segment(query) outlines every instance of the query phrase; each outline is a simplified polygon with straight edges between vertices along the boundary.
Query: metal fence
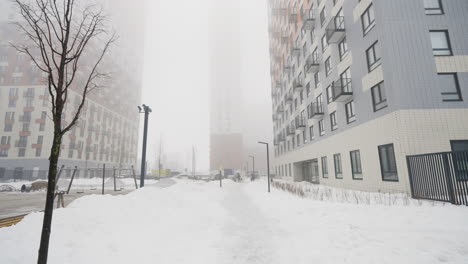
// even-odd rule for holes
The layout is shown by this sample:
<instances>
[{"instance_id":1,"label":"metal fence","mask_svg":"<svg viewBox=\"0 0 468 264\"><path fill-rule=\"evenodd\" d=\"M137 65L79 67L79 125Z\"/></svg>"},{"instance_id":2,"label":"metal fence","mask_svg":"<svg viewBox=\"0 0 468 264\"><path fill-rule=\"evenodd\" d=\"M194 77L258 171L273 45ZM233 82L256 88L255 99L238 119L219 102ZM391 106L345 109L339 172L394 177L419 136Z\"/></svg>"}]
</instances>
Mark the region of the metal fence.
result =
<instances>
[{"instance_id":1,"label":"metal fence","mask_svg":"<svg viewBox=\"0 0 468 264\"><path fill-rule=\"evenodd\" d=\"M439 201L448 202L459 205L468 205L468 152L443 152L435 153L407 156L407 162L412 195L413 198L434 200Z\"/></svg>"},{"instance_id":2,"label":"metal fence","mask_svg":"<svg viewBox=\"0 0 468 264\"><path fill-rule=\"evenodd\" d=\"M86 168L70 167L60 166L56 178L56 187L57 191L82 193L92 191L104 193L104 190L120 191L126 189L134 189L138 188L137 178L141 175L137 175L133 167L127 168L108 167L104 166L97 168ZM21 185L30 186L33 182L40 181L47 181L48 177L48 170L6 170L4 169L0 171L0 186L5 186L9 185L18 189Z\"/></svg>"}]
</instances>

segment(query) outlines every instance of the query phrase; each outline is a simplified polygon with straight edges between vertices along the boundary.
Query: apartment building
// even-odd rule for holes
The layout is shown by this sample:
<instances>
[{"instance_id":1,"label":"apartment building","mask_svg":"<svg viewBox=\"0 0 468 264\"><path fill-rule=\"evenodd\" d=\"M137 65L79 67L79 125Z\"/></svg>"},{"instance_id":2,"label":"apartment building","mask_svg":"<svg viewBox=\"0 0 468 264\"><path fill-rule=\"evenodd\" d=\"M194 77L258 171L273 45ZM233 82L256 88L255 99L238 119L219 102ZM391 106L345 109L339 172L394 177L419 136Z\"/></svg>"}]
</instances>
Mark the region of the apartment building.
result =
<instances>
[{"instance_id":1,"label":"apartment building","mask_svg":"<svg viewBox=\"0 0 468 264\"><path fill-rule=\"evenodd\" d=\"M136 106L140 104L141 96L141 73L143 54L137 45L130 50L126 42L141 46L144 42L136 43L123 39L113 52L105 66L112 74L112 79L104 88L93 91L88 97L77 125L65 135L62 142L59 165L95 168L105 163L109 167L127 167L137 163L137 155L139 124L139 116ZM11 23L18 18L9 1L0 0L1 17L0 22L0 178L6 177L5 170L14 170L17 175L26 170L47 170L53 131L50 107L50 96L44 80L44 76L24 54L19 53L8 44L18 36L17 31ZM71 88L67 101L62 122L63 126L69 124L81 100L80 93ZM130 58L124 54L125 46L129 50ZM127 15L136 13L134 8ZM136 21L144 23L144 18ZM139 49L140 53L132 52ZM138 11L144 11L142 6ZM118 29L119 35L123 33Z\"/></svg>"},{"instance_id":2,"label":"apartment building","mask_svg":"<svg viewBox=\"0 0 468 264\"><path fill-rule=\"evenodd\" d=\"M406 155L468 149L468 1L462 0L269 0L269 21L274 133L275 139L274 169L276 174L293 181L306 181L332 186L368 191L397 192L410 192Z\"/></svg>"}]
</instances>

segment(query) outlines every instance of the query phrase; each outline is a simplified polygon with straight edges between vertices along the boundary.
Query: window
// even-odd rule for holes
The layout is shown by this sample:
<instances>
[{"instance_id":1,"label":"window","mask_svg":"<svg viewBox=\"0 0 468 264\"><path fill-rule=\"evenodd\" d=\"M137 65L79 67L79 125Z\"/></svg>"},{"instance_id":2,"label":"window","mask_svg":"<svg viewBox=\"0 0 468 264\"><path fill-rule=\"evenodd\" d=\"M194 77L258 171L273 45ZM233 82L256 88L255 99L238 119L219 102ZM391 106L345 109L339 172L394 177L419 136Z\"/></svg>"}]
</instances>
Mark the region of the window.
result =
<instances>
[{"instance_id":1,"label":"window","mask_svg":"<svg viewBox=\"0 0 468 264\"><path fill-rule=\"evenodd\" d=\"M333 102L333 95L331 85L330 85L326 88L327 102L329 104Z\"/></svg>"},{"instance_id":2,"label":"window","mask_svg":"<svg viewBox=\"0 0 468 264\"><path fill-rule=\"evenodd\" d=\"M379 155L380 163L382 178L383 181L398 181L398 176L396 163L393 144L386 144L388 145L384 145L378 146Z\"/></svg>"},{"instance_id":3,"label":"window","mask_svg":"<svg viewBox=\"0 0 468 264\"><path fill-rule=\"evenodd\" d=\"M452 56L453 54L451 48L450 42L449 35L447 30L431 30L430 33L431 40L433 52L434 57L435 56Z\"/></svg>"},{"instance_id":4,"label":"window","mask_svg":"<svg viewBox=\"0 0 468 264\"><path fill-rule=\"evenodd\" d=\"M444 14L443 6L442 5L441 0L424 0L424 6L426 15L439 15Z\"/></svg>"},{"instance_id":5,"label":"window","mask_svg":"<svg viewBox=\"0 0 468 264\"><path fill-rule=\"evenodd\" d=\"M292 175L291 162L290 164L289 162L289 176L293 176Z\"/></svg>"},{"instance_id":6,"label":"window","mask_svg":"<svg viewBox=\"0 0 468 264\"><path fill-rule=\"evenodd\" d=\"M331 65L331 57L328 57L325 62L325 69L326 77L327 77L331 74L332 70Z\"/></svg>"},{"instance_id":7,"label":"window","mask_svg":"<svg viewBox=\"0 0 468 264\"><path fill-rule=\"evenodd\" d=\"M324 52L328 46L328 42L326 34L325 33L322 37L322 52Z\"/></svg>"},{"instance_id":8,"label":"window","mask_svg":"<svg viewBox=\"0 0 468 264\"><path fill-rule=\"evenodd\" d=\"M388 106L387 101L384 85L384 82L382 82L371 88L372 99L374 112L378 111Z\"/></svg>"},{"instance_id":9,"label":"window","mask_svg":"<svg viewBox=\"0 0 468 264\"><path fill-rule=\"evenodd\" d=\"M330 114L330 118L331 130L333 131L337 129L338 128L336 116L336 111Z\"/></svg>"},{"instance_id":10,"label":"window","mask_svg":"<svg viewBox=\"0 0 468 264\"><path fill-rule=\"evenodd\" d=\"M320 85L320 79L319 74L317 71L314 75L314 80L315 88L318 88L319 83Z\"/></svg>"},{"instance_id":11,"label":"window","mask_svg":"<svg viewBox=\"0 0 468 264\"><path fill-rule=\"evenodd\" d=\"M324 178L328 178L328 173L327 158L328 157L324 156L322 157L321 157L322 173L322 177Z\"/></svg>"},{"instance_id":12,"label":"window","mask_svg":"<svg viewBox=\"0 0 468 264\"><path fill-rule=\"evenodd\" d=\"M320 18L321 26L322 28L326 19L325 12L325 6L320 13Z\"/></svg>"},{"instance_id":13,"label":"window","mask_svg":"<svg viewBox=\"0 0 468 264\"><path fill-rule=\"evenodd\" d=\"M24 148L19 148L18 153L18 157L25 157L26 149Z\"/></svg>"},{"instance_id":14,"label":"window","mask_svg":"<svg viewBox=\"0 0 468 264\"><path fill-rule=\"evenodd\" d=\"M363 14L361 17L361 19L363 31L364 37L375 25L375 16L373 8L373 7L372 3Z\"/></svg>"},{"instance_id":15,"label":"window","mask_svg":"<svg viewBox=\"0 0 468 264\"><path fill-rule=\"evenodd\" d=\"M350 68L348 68L340 74L340 79L342 87L342 91L346 93L352 93L352 81Z\"/></svg>"},{"instance_id":16,"label":"window","mask_svg":"<svg viewBox=\"0 0 468 264\"><path fill-rule=\"evenodd\" d=\"M468 140L451 140L450 142L451 146L451 150L454 151L461 151L468 152Z\"/></svg>"},{"instance_id":17,"label":"window","mask_svg":"<svg viewBox=\"0 0 468 264\"><path fill-rule=\"evenodd\" d=\"M36 148L35 156L38 157L40 157L41 156L42 148Z\"/></svg>"},{"instance_id":18,"label":"window","mask_svg":"<svg viewBox=\"0 0 468 264\"><path fill-rule=\"evenodd\" d=\"M314 127L312 126L310 127L309 128L310 139L311 141L315 139L314 131Z\"/></svg>"},{"instance_id":19,"label":"window","mask_svg":"<svg viewBox=\"0 0 468 264\"><path fill-rule=\"evenodd\" d=\"M9 136L2 136L1 138L0 145L9 145L10 143L11 137Z\"/></svg>"},{"instance_id":20,"label":"window","mask_svg":"<svg viewBox=\"0 0 468 264\"><path fill-rule=\"evenodd\" d=\"M310 82L309 81L306 85L306 94L308 98L311 94Z\"/></svg>"},{"instance_id":21,"label":"window","mask_svg":"<svg viewBox=\"0 0 468 264\"><path fill-rule=\"evenodd\" d=\"M361 159L359 150L355 150L350 152L350 156L352 172L352 178L355 180L361 180L363 179L362 172Z\"/></svg>"},{"instance_id":22,"label":"window","mask_svg":"<svg viewBox=\"0 0 468 264\"><path fill-rule=\"evenodd\" d=\"M9 123L5 123L4 128L4 132L12 132L12 130L13 124Z\"/></svg>"},{"instance_id":23,"label":"window","mask_svg":"<svg viewBox=\"0 0 468 264\"><path fill-rule=\"evenodd\" d=\"M346 104L345 105L346 114L347 122L348 124L354 122L356 119L354 107L354 101L352 101Z\"/></svg>"},{"instance_id":24,"label":"window","mask_svg":"<svg viewBox=\"0 0 468 264\"><path fill-rule=\"evenodd\" d=\"M339 50L340 60L341 62L348 53L348 48L346 40L346 38L345 38L338 44Z\"/></svg>"},{"instance_id":25,"label":"window","mask_svg":"<svg viewBox=\"0 0 468 264\"><path fill-rule=\"evenodd\" d=\"M304 129L302 133L303 144L307 143L307 131Z\"/></svg>"},{"instance_id":26,"label":"window","mask_svg":"<svg viewBox=\"0 0 468 264\"><path fill-rule=\"evenodd\" d=\"M0 157L8 157L8 150L10 149L0 149Z\"/></svg>"},{"instance_id":27,"label":"window","mask_svg":"<svg viewBox=\"0 0 468 264\"><path fill-rule=\"evenodd\" d=\"M38 136L37 144L43 144L43 136Z\"/></svg>"},{"instance_id":28,"label":"window","mask_svg":"<svg viewBox=\"0 0 468 264\"><path fill-rule=\"evenodd\" d=\"M457 74L455 73L441 73L439 75L438 73L439 88L440 86L442 93L441 91L443 101L462 101L462 98Z\"/></svg>"},{"instance_id":29,"label":"window","mask_svg":"<svg viewBox=\"0 0 468 264\"><path fill-rule=\"evenodd\" d=\"M377 45L378 41L376 41L370 48L366 50L367 61L368 67L368 72L370 72L372 71L380 65L380 51L381 50L377 49Z\"/></svg>"},{"instance_id":30,"label":"window","mask_svg":"<svg viewBox=\"0 0 468 264\"><path fill-rule=\"evenodd\" d=\"M342 171L341 156L340 154L334 154L334 159L335 177L337 179L343 179Z\"/></svg>"},{"instance_id":31,"label":"window","mask_svg":"<svg viewBox=\"0 0 468 264\"><path fill-rule=\"evenodd\" d=\"M324 126L323 119L318 122L319 128L319 135L321 136L325 135Z\"/></svg>"}]
</instances>

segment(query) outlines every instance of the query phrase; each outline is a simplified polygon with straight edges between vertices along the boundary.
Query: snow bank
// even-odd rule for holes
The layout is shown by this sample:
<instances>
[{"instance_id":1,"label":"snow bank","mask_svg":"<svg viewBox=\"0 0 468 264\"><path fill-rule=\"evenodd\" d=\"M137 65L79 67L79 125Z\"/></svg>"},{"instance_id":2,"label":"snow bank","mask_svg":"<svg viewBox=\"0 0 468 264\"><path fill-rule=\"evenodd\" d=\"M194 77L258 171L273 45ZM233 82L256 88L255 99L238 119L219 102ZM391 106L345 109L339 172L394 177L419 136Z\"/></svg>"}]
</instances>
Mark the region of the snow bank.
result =
<instances>
[{"instance_id":1,"label":"snow bank","mask_svg":"<svg viewBox=\"0 0 468 264\"><path fill-rule=\"evenodd\" d=\"M169 188L146 187L135 191L127 195L116 196L104 195L91 195L80 198L71 203L67 208L54 210L54 214L49 257L49 263L179 263L216 263L217 243L220 239L220 230L225 218L224 209L218 202L224 195L216 185L206 183L195 184L185 181L179 181ZM43 213L32 213L15 226L0 229L0 249L1 263L36 263Z\"/></svg>"},{"instance_id":2,"label":"snow bank","mask_svg":"<svg viewBox=\"0 0 468 264\"><path fill-rule=\"evenodd\" d=\"M319 201L345 203L375 205L414 205L419 206L423 205L442 206L446 205L445 203L423 200L412 199L411 196L405 193L374 193L338 188L314 184L307 182L295 182L280 180L275 180L272 184L272 186L278 189L290 192L301 197Z\"/></svg>"},{"instance_id":3,"label":"snow bank","mask_svg":"<svg viewBox=\"0 0 468 264\"><path fill-rule=\"evenodd\" d=\"M402 205L364 204L337 203L306 199L275 189L268 195L266 189L267 181L260 181L246 186L247 193L253 202L270 222L265 225L274 225L270 238L281 248L276 252L276 263L356 263L363 264L386 263L457 263L464 264L468 263L468 208L464 206L456 206L448 204L444 206L433 206L429 203Z\"/></svg>"}]
</instances>

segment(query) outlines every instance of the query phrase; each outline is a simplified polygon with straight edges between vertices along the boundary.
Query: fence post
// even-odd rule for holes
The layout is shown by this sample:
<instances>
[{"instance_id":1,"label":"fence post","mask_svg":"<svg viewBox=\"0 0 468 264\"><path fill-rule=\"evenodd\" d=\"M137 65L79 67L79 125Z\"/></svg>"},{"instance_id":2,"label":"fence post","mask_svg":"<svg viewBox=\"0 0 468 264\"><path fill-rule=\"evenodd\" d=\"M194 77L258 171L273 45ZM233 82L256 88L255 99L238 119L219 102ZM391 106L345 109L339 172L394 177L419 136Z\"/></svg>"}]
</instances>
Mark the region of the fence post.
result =
<instances>
[{"instance_id":1,"label":"fence post","mask_svg":"<svg viewBox=\"0 0 468 264\"><path fill-rule=\"evenodd\" d=\"M408 171L408 176L410 184L411 196L412 198L416 198L414 192L414 187L413 178L412 169L410 161L410 156L406 156L407 165Z\"/></svg>"},{"instance_id":2,"label":"fence post","mask_svg":"<svg viewBox=\"0 0 468 264\"><path fill-rule=\"evenodd\" d=\"M105 178L105 164L103 164L102 180L102 194L104 195Z\"/></svg>"},{"instance_id":3,"label":"fence post","mask_svg":"<svg viewBox=\"0 0 468 264\"><path fill-rule=\"evenodd\" d=\"M66 193L69 194L70 189L72 185L75 175L77 171L77 166L75 166L74 171L73 171L71 179Z\"/></svg>"},{"instance_id":4,"label":"fence post","mask_svg":"<svg viewBox=\"0 0 468 264\"><path fill-rule=\"evenodd\" d=\"M131 165L134 180L136 189L138 189L138 186L135 173L133 164L132 167Z\"/></svg>"},{"instance_id":5,"label":"fence post","mask_svg":"<svg viewBox=\"0 0 468 264\"><path fill-rule=\"evenodd\" d=\"M448 191L450 199L450 202L453 204L457 204L453 188L453 185L450 173L450 168L448 160L448 154L446 153L441 154L443 155L444 172L446 179Z\"/></svg>"},{"instance_id":6,"label":"fence post","mask_svg":"<svg viewBox=\"0 0 468 264\"><path fill-rule=\"evenodd\" d=\"M62 165L59 172L56 177L55 187L56 186L57 186L59 180L64 167L64 165Z\"/></svg>"},{"instance_id":7,"label":"fence post","mask_svg":"<svg viewBox=\"0 0 468 264\"><path fill-rule=\"evenodd\" d=\"M114 188L114 192L118 191L116 189L116 170L114 166L113 169L113 178Z\"/></svg>"}]
</instances>

